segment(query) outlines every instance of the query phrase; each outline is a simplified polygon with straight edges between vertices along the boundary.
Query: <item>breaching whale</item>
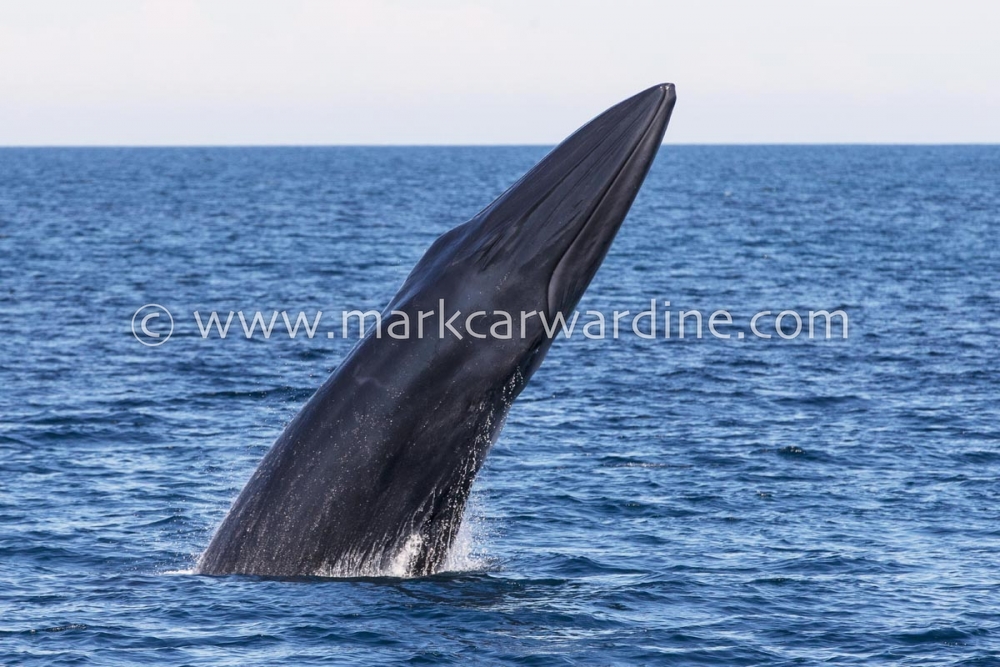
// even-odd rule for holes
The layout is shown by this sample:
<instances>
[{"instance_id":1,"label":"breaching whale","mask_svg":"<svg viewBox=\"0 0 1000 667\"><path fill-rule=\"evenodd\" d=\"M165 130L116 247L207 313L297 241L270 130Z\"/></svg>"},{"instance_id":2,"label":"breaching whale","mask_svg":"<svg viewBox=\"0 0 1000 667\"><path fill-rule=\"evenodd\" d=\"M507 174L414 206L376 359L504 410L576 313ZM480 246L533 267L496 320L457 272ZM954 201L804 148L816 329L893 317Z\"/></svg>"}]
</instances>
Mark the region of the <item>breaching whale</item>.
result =
<instances>
[{"instance_id":1,"label":"breaching whale","mask_svg":"<svg viewBox=\"0 0 1000 667\"><path fill-rule=\"evenodd\" d=\"M196 571L207 574L366 576L394 573L425 575L439 570L457 532L473 480L502 427L512 403L540 365L553 340L542 323L572 312L601 264L659 148L676 99L673 84L659 84L617 104L576 131L480 213L442 235L433 243L383 312L383 329L366 334L285 428L240 493L199 560ZM448 316L479 313L459 335L437 330L438 317L446 308ZM422 336L417 335L418 318L429 314ZM503 327L502 312L512 317L513 327ZM396 337L385 333L394 322Z\"/></svg>"}]
</instances>

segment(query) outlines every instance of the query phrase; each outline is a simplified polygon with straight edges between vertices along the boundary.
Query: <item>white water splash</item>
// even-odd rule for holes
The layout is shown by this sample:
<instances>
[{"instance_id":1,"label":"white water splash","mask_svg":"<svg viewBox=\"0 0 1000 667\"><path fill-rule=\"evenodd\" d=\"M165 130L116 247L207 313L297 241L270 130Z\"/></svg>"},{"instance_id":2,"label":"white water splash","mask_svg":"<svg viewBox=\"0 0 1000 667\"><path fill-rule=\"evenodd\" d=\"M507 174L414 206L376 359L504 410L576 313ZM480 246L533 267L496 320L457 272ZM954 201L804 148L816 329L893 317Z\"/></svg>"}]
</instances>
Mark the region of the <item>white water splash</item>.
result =
<instances>
[{"instance_id":1,"label":"white water splash","mask_svg":"<svg viewBox=\"0 0 1000 667\"><path fill-rule=\"evenodd\" d=\"M455 572L482 571L491 567L492 562L486 552L486 548L489 536L488 527L479 510L478 500L474 492L468 500L464 514L458 532L439 572Z\"/></svg>"},{"instance_id":2,"label":"white water splash","mask_svg":"<svg viewBox=\"0 0 1000 667\"><path fill-rule=\"evenodd\" d=\"M442 565L435 573L450 573L484 571L494 564L485 551L488 534L487 527L477 511L477 505L471 497L456 537ZM315 576L333 578L378 577L413 578L408 572L408 566L418 554L424 541L418 533L410 536L402 548L395 556L387 568L375 568L369 563L364 563L359 559L348 558L345 564L335 568L324 568L314 573ZM197 565L190 568L168 570L160 573L166 576L187 576L199 574Z\"/></svg>"},{"instance_id":3,"label":"white water splash","mask_svg":"<svg viewBox=\"0 0 1000 667\"><path fill-rule=\"evenodd\" d=\"M481 519L474 493L468 503L455 539L442 565L435 573L450 573L482 571L491 567L493 561L484 553L488 534L486 525ZM419 553L423 545L423 537L415 533L407 539L402 549L394 555L388 567L382 568L373 566L370 560L366 561L359 557L349 557L333 568L325 567L314 573L315 576L332 578L381 577L404 578L416 578L407 571L410 564Z\"/></svg>"},{"instance_id":4,"label":"white water splash","mask_svg":"<svg viewBox=\"0 0 1000 667\"><path fill-rule=\"evenodd\" d=\"M385 575L395 577L407 577L409 565L419 554L423 544L423 539L421 535L417 534L413 534L408 538L403 547L394 557L385 574Z\"/></svg>"}]
</instances>

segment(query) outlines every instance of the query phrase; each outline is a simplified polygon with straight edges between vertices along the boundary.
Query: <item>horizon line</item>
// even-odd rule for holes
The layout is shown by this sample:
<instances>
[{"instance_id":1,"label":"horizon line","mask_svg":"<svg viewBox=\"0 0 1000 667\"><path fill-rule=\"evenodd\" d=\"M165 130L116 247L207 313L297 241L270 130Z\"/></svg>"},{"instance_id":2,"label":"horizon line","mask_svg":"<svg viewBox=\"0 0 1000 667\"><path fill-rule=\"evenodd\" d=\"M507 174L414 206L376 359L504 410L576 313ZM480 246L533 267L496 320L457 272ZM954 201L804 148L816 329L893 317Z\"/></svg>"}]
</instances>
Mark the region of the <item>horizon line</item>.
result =
<instances>
[{"instance_id":1,"label":"horizon line","mask_svg":"<svg viewBox=\"0 0 1000 667\"><path fill-rule=\"evenodd\" d=\"M278 148L548 148L556 146L560 142L552 143L527 142L523 143L222 143L218 144L208 143L93 143L67 144L51 143L0 144L0 150L33 149L162 149L216 148L221 149ZM660 146L687 147L882 147L981 147L1000 146L1000 141L911 142L846 141L840 142L795 142L771 141L751 142L664 142Z\"/></svg>"}]
</instances>

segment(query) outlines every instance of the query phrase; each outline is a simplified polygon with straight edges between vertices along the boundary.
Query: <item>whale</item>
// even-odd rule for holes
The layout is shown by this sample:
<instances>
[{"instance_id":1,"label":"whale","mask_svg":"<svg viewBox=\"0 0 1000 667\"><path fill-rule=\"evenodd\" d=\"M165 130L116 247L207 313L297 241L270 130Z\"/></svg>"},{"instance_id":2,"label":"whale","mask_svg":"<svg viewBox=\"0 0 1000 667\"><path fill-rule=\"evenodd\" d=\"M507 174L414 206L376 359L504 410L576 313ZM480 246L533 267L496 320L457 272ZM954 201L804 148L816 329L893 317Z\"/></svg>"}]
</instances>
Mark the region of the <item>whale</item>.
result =
<instances>
[{"instance_id":1,"label":"whale","mask_svg":"<svg viewBox=\"0 0 1000 667\"><path fill-rule=\"evenodd\" d=\"M575 131L483 210L435 239L380 315L380 325L365 334L281 432L235 500L196 563L196 572L207 575L310 576L346 577L430 575L440 571L455 540L476 475L500 433L512 404L541 364L557 333L550 325L572 313L605 258L662 143L676 99L675 87L666 83L653 86L609 108Z\"/></svg>"}]
</instances>

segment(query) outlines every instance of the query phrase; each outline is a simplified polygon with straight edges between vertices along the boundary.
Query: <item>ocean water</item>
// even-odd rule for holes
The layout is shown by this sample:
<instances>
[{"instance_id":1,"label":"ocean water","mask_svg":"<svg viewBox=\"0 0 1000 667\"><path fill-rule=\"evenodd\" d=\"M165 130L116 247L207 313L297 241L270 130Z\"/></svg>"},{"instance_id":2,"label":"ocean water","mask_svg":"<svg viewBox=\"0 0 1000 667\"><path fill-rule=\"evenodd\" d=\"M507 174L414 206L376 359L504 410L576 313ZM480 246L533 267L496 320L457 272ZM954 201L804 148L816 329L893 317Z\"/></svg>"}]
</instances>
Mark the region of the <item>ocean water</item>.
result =
<instances>
[{"instance_id":1,"label":"ocean water","mask_svg":"<svg viewBox=\"0 0 1000 667\"><path fill-rule=\"evenodd\" d=\"M425 578L277 579L193 575L195 561L268 445L354 343L339 337L201 337L192 312L380 310L434 237L481 209L546 152L538 147L446 148L3 149L0 160L0 665L657 664L698 665L1000 665L1000 187L1000 147L697 147L666 144L580 310L637 312L656 299L674 311L729 309L744 338L646 338L624 331L618 340L560 339L519 400L476 483L462 535L445 572ZM756 338L745 325L756 311L846 311L848 338ZM163 345L145 347L132 334L133 313L148 302L167 307L176 323Z\"/></svg>"}]
</instances>

